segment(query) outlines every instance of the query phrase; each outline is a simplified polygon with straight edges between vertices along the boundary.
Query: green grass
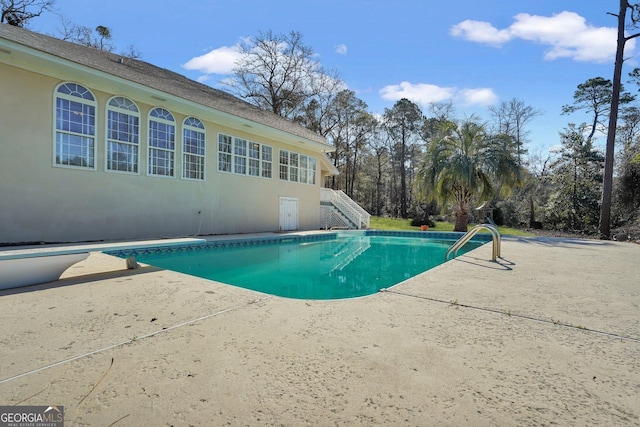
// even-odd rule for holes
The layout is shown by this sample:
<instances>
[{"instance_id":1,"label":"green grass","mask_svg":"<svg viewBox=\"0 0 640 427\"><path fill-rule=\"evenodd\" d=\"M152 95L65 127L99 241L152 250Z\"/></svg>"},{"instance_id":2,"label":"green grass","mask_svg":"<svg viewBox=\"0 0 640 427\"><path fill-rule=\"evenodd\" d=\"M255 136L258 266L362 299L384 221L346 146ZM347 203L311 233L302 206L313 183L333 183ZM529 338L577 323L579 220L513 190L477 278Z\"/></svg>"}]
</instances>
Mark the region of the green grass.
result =
<instances>
[{"instance_id":1,"label":"green grass","mask_svg":"<svg viewBox=\"0 0 640 427\"><path fill-rule=\"evenodd\" d=\"M380 230L416 231L420 231L420 227L410 225L411 221L410 219L391 218L371 216L370 221L370 228ZM533 234L514 228L502 226L498 226L498 229L501 235L524 236L533 236ZM430 228L430 231L440 231L442 232L453 231L454 224L449 222L436 222L436 228ZM473 227L472 223L469 228Z\"/></svg>"}]
</instances>

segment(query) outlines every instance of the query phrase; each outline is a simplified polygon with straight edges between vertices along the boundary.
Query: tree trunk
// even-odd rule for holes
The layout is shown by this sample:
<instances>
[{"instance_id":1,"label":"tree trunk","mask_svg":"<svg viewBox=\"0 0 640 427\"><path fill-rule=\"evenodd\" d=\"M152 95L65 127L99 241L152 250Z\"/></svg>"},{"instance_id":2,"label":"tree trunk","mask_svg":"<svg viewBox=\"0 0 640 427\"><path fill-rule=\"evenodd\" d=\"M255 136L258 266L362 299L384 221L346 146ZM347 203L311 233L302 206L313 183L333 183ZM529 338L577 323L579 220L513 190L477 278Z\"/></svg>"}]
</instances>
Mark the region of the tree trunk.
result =
<instances>
[{"instance_id":1,"label":"tree trunk","mask_svg":"<svg viewBox=\"0 0 640 427\"><path fill-rule=\"evenodd\" d=\"M376 188L376 209L375 211L377 216L381 216L382 205L381 200L383 184L382 179L383 174L382 169L381 156L377 152L376 156L377 160L377 165Z\"/></svg>"},{"instance_id":2,"label":"tree trunk","mask_svg":"<svg viewBox=\"0 0 640 427\"><path fill-rule=\"evenodd\" d=\"M472 194L467 191L463 189L458 189L455 196L456 200L455 226L453 231L460 232L466 232L468 227L469 208L471 205L472 198Z\"/></svg>"},{"instance_id":3,"label":"tree trunk","mask_svg":"<svg viewBox=\"0 0 640 427\"><path fill-rule=\"evenodd\" d=\"M571 226L573 230L577 230L579 228L577 219L578 215L578 202L577 191L578 169L578 159L574 159L573 169L574 169L573 179L572 198L572 209L570 217L571 219Z\"/></svg>"},{"instance_id":4,"label":"tree trunk","mask_svg":"<svg viewBox=\"0 0 640 427\"><path fill-rule=\"evenodd\" d=\"M408 217L407 210L407 196L406 171L406 167L405 163L406 157L406 133L403 127L402 134L402 142L400 160L400 177L401 181L400 198L400 214L403 219Z\"/></svg>"},{"instance_id":5,"label":"tree trunk","mask_svg":"<svg viewBox=\"0 0 640 427\"><path fill-rule=\"evenodd\" d=\"M626 10L629 5L627 0L620 0L620 8L618 16L618 27L617 48L615 60L611 104L606 145L604 173L600 215L599 228L600 238L605 239L610 239L610 217L613 183L613 173L615 141L618 111L620 92L622 67L624 59L624 49L626 41L625 34L625 24Z\"/></svg>"},{"instance_id":6,"label":"tree trunk","mask_svg":"<svg viewBox=\"0 0 640 427\"><path fill-rule=\"evenodd\" d=\"M456 210L455 226L453 231L460 232L466 232L468 227L468 218L469 214L468 209L466 206L459 205Z\"/></svg>"},{"instance_id":7,"label":"tree trunk","mask_svg":"<svg viewBox=\"0 0 640 427\"><path fill-rule=\"evenodd\" d=\"M530 215L529 226L532 227L535 222L535 212L534 201L533 196L530 196Z\"/></svg>"}]
</instances>

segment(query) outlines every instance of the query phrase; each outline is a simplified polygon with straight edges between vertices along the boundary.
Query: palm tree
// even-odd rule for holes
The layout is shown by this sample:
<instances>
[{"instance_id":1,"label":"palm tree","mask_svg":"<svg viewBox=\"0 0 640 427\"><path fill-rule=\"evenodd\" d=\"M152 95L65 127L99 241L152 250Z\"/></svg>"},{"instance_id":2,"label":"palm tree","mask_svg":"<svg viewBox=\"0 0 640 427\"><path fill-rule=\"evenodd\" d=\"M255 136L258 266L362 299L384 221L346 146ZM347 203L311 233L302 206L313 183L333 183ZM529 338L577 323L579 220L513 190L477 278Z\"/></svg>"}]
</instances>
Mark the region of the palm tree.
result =
<instances>
[{"instance_id":1,"label":"palm tree","mask_svg":"<svg viewBox=\"0 0 640 427\"><path fill-rule=\"evenodd\" d=\"M421 190L435 194L437 199L444 204L452 198L455 200L456 216L454 231L467 231L468 218L471 205L476 196L481 200L489 200L494 194L494 184L498 183L506 188L518 181L519 171L513 139L505 135L492 136L487 133L484 126L475 122L472 117L460 123L448 122L443 123L436 137L430 144L419 174Z\"/></svg>"}]
</instances>

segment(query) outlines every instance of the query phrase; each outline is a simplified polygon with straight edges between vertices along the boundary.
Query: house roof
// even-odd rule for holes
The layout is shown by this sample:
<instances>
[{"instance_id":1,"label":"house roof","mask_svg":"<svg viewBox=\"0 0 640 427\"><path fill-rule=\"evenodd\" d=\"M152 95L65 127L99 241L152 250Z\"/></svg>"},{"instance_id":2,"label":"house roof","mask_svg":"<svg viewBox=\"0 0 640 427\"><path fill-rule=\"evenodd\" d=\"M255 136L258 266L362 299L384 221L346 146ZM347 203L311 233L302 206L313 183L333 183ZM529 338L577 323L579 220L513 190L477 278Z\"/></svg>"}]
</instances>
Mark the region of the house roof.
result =
<instances>
[{"instance_id":1,"label":"house roof","mask_svg":"<svg viewBox=\"0 0 640 427\"><path fill-rule=\"evenodd\" d=\"M333 147L321 136L280 116L252 105L228 93L197 82L175 72L155 66L149 63L62 40L5 24L0 24L0 53L12 53L11 46L18 47L22 46L35 50L42 54L49 55L152 89L156 90L247 121L284 132L312 143L323 151L334 151ZM3 44L8 49L2 49Z\"/></svg>"}]
</instances>

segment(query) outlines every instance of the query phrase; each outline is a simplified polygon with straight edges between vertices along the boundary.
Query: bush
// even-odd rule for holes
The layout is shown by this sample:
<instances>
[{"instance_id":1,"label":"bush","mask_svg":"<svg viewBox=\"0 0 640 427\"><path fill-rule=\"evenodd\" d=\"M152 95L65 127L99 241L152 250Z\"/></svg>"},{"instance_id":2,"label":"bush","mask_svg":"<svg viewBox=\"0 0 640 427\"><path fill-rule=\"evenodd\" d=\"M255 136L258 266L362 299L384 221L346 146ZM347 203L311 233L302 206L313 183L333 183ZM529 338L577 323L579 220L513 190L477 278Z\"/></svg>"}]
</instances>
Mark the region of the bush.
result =
<instances>
[{"instance_id":1,"label":"bush","mask_svg":"<svg viewBox=\"0 0 640 427\"><path fill-rule=\"evenodd\" d=\"M428 219L420 218L414 218L413 220L412 218L410 225L415 227L419 227L425 225L429 226L430 228L434 228L436 227L436 223L432 220L427 218Z\"/></svg>"}]
</instances>

